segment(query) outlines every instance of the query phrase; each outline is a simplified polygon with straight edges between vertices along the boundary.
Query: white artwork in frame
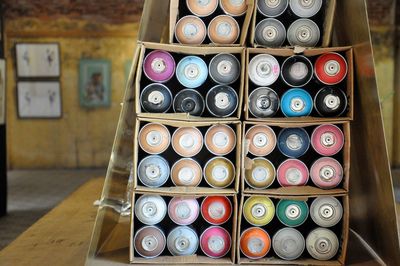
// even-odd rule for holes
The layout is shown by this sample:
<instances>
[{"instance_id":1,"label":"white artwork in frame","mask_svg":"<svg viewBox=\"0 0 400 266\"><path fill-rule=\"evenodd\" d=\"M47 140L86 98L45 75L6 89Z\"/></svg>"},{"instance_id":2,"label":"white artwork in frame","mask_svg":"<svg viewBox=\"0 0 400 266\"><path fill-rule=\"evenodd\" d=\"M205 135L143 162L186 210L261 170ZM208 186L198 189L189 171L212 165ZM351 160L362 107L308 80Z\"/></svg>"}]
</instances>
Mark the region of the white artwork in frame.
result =
<instances>
[{"instance_id":1,"label":"white artwork in frame","mask_svg":"<svg viewBox=\"0 0 400 266\"><path fill-rule=\"evenodd\" d=\"M4 59L0 59L0 125L6 124L5 123L5 106L6 100L5 102L6 93L5 95L6 87L6 62Z\"/></svg>"},{"instance_id":2,"label":"white artwork in frame","mask_svg":"<svg viewBox=\"0 0 400 266\"><path fill-rule=\"evenodd\" d=\"M17 74L18 78L56 78L60 76L60 56L59 45L56 43L16 43L16 52Z\"/></svg>"},{"instance_id":3,"label":"white artwork in frame","mask_svg":"<svg viewBox=\"0 0 400 266\"><path fill-rule=\"evenodd\" d=\"M61 97L60 83L56 81L21 81L17 83L18 105L18 113L20 118L59 118L62 116Z\"/></svg>"}]
</instances>

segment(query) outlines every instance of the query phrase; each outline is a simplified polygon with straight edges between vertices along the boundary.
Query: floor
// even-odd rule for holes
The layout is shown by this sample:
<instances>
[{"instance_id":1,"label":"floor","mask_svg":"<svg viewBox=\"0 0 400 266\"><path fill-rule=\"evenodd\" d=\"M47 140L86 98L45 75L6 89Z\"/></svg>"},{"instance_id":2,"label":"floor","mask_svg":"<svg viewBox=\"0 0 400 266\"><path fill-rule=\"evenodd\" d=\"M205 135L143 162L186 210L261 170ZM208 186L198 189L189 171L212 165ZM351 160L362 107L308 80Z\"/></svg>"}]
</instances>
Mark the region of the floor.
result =
<instances>
[{"instance_id":1,"label":"floor","mask_svg":"<svg viewBox=\"0 0 400 266\"><path fill-rule=\"evenodd\" d=\"M9 244L13 240L41 217L58 204L67 196L92 177L96 177L105 176L106 169L96 169L92 170L48 170L10 171L8 174L8 216L0 218L0 250Z\"/></svg>"}]
</instances>

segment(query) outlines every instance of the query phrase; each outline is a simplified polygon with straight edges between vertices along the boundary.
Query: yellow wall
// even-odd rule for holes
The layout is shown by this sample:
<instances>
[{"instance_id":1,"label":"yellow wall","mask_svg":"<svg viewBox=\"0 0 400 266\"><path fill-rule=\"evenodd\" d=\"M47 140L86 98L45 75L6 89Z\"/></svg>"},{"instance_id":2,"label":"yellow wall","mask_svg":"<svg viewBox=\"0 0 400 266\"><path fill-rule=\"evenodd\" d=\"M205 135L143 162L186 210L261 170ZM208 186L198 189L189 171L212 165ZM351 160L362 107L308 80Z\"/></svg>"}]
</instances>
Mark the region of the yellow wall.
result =
<instances>
[{"instance_id":1,"label":"yellow wall","mask_svg":"<svg viewBox=\"0 0 400 266\"><path fill-rule=\"evenodd\" d=\"M133 56L136 40L131 37L118 37L118 33L114 29L113 37L99 38L83 38L86 30L81 30L77 32L72 32L73 37L62 37L55 38L41 37L40 34L46 35L46 26L42 26L35 38L18 37L11 33L6 36L6 54L8 74L7 78L7 134L8 164L10 169L33 168L64 168L105 167L108 163L119 115L121 102L125 87L125 64ZM45 120L19 119L17 115L16 83L15 76L14 48L16 42L59 42L61 51L61 87L63 118L55 120ZM78 90L79 62L80 58L107 59L112 60L112 100L111 107L90 110L80 107ZM21 28L25 33L31 29L38 30L33 25L38 25L22 19L6 23L6 32L17 32ZM65 25L73 25L79 29L76 23L64 23L61 27L54 21L51 26L53 31L60 27L65 29ZM133 32L137 32L137 24L125 25L125 29Z\"/></svg>"}]
</instances>

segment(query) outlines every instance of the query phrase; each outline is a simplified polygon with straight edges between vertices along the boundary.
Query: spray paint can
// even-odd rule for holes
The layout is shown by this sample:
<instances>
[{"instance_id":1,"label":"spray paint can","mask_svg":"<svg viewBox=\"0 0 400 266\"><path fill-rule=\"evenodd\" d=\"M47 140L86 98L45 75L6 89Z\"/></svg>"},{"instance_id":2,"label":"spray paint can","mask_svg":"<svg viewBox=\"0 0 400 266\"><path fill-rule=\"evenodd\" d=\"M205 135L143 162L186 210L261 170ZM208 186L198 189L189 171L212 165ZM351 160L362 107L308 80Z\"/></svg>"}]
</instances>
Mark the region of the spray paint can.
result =
<instances>
[{"instance_id":1,"label":"spray paint can","mask_svg":"<svg viewBox=\"0 0 400 266\"><path fill-rule=\"evenodd\" d=\"M347 97L343 90L333 87L324 87L318 91L314 99L314 105L315 109L320 116L325 117L336 117L342 115L346 111L347 107Z\"/></svg>"},{"instance_id":2,"label":"spray paint can","mask_svg":"<svg viewBox=\"0 0 400 266\"><path fill-rule=\"evenodd\" d=\"M245 169L245 180L247 184L251 187L255 189L265 189L272 185L275 179L276 175L276 171L274 166L272 162L262 157L258 157L252 160L251 169Z\"/></svg>"},{"instance_id":3,"label":"spray paint can","mask_svg":"<svg viewBox=\"0 0 400 266\"><path fill-rule=\"evenodd\" d=\"M200 209L197 200L194 198L189 198L176 197L172 198L168 205L168 214L171 220L175 223L179 225L189 225L191 224L198 218Z\"/></svg>"},{"instance_id":4,"label":"spray paint can","mask_svg":"<svg viewBox=\"0 0 400 266\"><path fill-rule=\"evenodd\" d=\"M202 179L202 169L198 162L192 159L188 158L183 158L174 163L171 169L171 179L175 186L196 187L199 185Z\"/></svg>"},{"instance_id":5,"label":"spray paint can","mask_svg":"<svg viewBox=\"0 0 400 266\"><path fill-rule=\"evenodd\" d=\"M147 259L154 258L158 257L164 250L166 245L166 238L162 230L154 226L146 226L139 229L136 233L134 237L134 247L137 253L142 257Z\"/></svg>"},{"instance_id":6,"label":"spray paint can","mask_svg":"<svg viewBox=\"0 0 400 266\"><path fill-rule=\"evenodd\" d=\"M332 259L337 253L339 249L339 242L338 238L335 233L328 229L324 228L317 228L310 232L306 239L306 247L308 252L311 256L317 260L321 260L324 261Z\"/></svg>"},{"instance_id":7,"label":"spray paint can","mask_svg":"<svg viewBox=\"0 0 400 266\"><path fill-rule=\"evenodd\" d=\"M331 124L325 124L315 128L311 136L311 144L315 151L319 154L323 156L332 156L336 154L341 151L344 145L344 135L342 131L335 125Z\"/></svg>"},{"instance_id":8,"label":"spray paint can","mask_svg":"<svg viewBox=\"0 0 400 266\"><path fill-rule=\"evenodd\" d=\"M282 187L295 186L303 186L307 184L309 177L309 172L307 167L302 161L295 159L289 159L285 161L278 167L277 174L277 178L279 183Z\"/></svg>"},{"instance_id":9,"label":"spray paint can","mask_svg":"<svg viewBox=\"0 0 400 266\"><path fill-rule=\"evenodd\" d=\"M309 213L308 204L304 201L283 199L278 202L276 209L276 215L280 222L286 226L291 227L296 227L301 225L307 220Z\"/></svg>"},{"instance_id":10,"label":"spray paint can","mask_svg":"<svg viewBox=\"0 0 400 266\"><path fill-rule=\"evenodd\" d=\"M246 221L250 224L254 226L264 226L270 223L274 217L275 213L275 208L274 204L270 198L265 196L251 196L245 200L243 207L243 215Z\"/></svg>"},{"instance_id":11,"label":"spray paint can","mask_svg":"<svg viewBox=\"0 0 400 266\"><path fill-rule=\"evenodd\" d=\"M169 233L167 237L167 247L170 253L174 256L187 256L195 254L198 248L199 244L199 239L195 231L191 227L185 226L178 226Z\"/></svg>"},{"instance_id":12,"label":"spray paint can","mask_svg":"<svg viewBox=\"0 0 400 266\"><path fill-rule=\"evenodd\" d=\"M241 66L239 61L233 54L225 53L220 53L213 57L210 62L209 67L209 74L213 81L219 84L224 85L228 85L233 83L239 79L241 72Z\"/></svg>"},{"instance_id":13,"label":"spray paint can","mask_svg":"<svg viewBox=\"0 0 400 266\"><path fill-rule=\"evenodd\" d=\"M186 5L190 11L190 12L199 17L205 17L210 15L214 13L218 6L218 0L186 0Z\"/></svg>"},{"instance_id":14,"label":"spray paint can","mask_svg":"<svg viewBox=\"0 0 400 266\"><path fill-rule=\"evenodd\" d=\"M211 42L215 44L234 44L239 37L240 33L240 28L238 22L232 17L228 15L219 15L212 19L208 26L208 36Z\"/></svg>"},{"instance_id":15,"label":"spray paint can","mask_svg":"<svg viewBox=\"0 0 400 266\"><path fill-rule=\"evenodd\" d=\"M148 54L144 60L143 65L143 71L146 77L152 81L162 83L166 82L171 79L174 75L175 71L175 61L171 54L166 51L158 50L154 50Z\"/></svg>"},{"instance_id":16,"label":"spray paint can","mask_svg":"<svg viewBox=\"0 0 400 266\"><path fill-rule=\"evenodd\" d=\"M237 110L239 101L238 100L238 96L236 92L232 87L225 85L217 85L209 90L206 96L206 105L207 109L213 116L218 117L229 117Z\"/></svg>"},{"instance_id":17,"label":"spray paint can","mask_svg":"<svg viewBox=\"0 0 400 266\"><path fill-rule=\"evenodd\" d=\"M279 109L280 101L279 97L275 91L270 88L266 87L259 87L250 93L249 97L249 101L248 105L249 111L252 115L258 118L262 118L273 117Z\"/></svg>"},{"instance_id":18,"label":"spray paint can","mask_svg":"<svg viewBox=\"0 0 400 266\"><path fill-rule=\"evenodd\" d=\"M206 64L203 59L197 56L186 56L178 63L176 71L176 76L178 80L184 87L189 88L196 88L202 85L206 80L208 76L208 69Z\"/></svg>"},{"instance_id":19,"label":"spray paint can","mask_svg":"<svg viewBox=\"0 0 400 266\"><path fill-rule=\"evenodd\" d=\"M241 16L245 14L248 8L246 1L247 0L220 0L220 6L224 13L231 16Z\"/></svg>"},{"instance_id":20,"label":"spray paint can","mask_svg":"<svg viewBox=\"0 0 400 266\"><path fill-rule=\"evenodd\" d=\"M198 154L201 150L203 146L203 138L202 134L198 128L192 127L183 127L176 129L172 136L172 146L175 152L179 155L183 157L192 157Z\"/></svg>"},{"instance_id":21,"label":"spray paint can","mask_svg":"<svg viewBox=\"0 0 400 266\"><path fill-rule=\"evenodd\" d=\"M153 154L159 154L164 152L170 145L171 136L168 130L164 125L157 123L148 123L141 128L139 132L138 139L139 145L146 153Z\"/></svg>"},{"instance_id":22,"label":"spray paint can","mask_svg":"<svg viewBox=\"0 0 400 266\"><path fill-rule=\"evenodd\" d=\"M255 156L266 156L272 152L275 148L277 142L275 133L271 127L264 125L254 125L247 131L245 137L245 141L249 142L249 146L248 151Z\"/></svg>"},{"instance_id":23,"label":"spray paint can","mask_svg":"<svg viewBox=\"0 0 400 266\"><path fill-rule=\"evenodd\" d=\"M286 29L284 25L278 20L273 18L266 18L257 24L255 30L255 43L261 45L268 47L279 47L283 45L286 39Z\"/></svg>"},{"instance_id":24,"label":"spray paint can","mask_svg":"<svg viewBox=\"0 0 400 266\"><path fill-rule=\"evenodd\" d=\"M203 114L205 107L205 102L203 96L197 91L193 89L182 89L175 97L173 103L173 109L175 113L187 113L194 116L200 116Z\"/></svg>"},{"instance_id":25,"label":"spray paint can","mask_svg":"<svg viewBox=\"0 0 400 266\"><path fill-rule=\"evenodd\" d=\"M235 149L236 145L236 135L234 130L230 126L222 124L217 124L209 128L206 133L204 138L205 142L205 145L209 151L213 154L218 156L222 156L226 155L230 153Z\"/></svg>"},{"instance_id":26,"label":"spray paint can","mask_svg":"<svg viewBox=\"0 0 400 266\"><path fill-rule=\"evenodd\" d=\"M220 225L225 223L231 218L232 214L232 204L228 197L224 196L206 196L201 205L201 214L204 219L209 223L213 225Z\"/></svg>"},{"instance_id":27,"label":"spray paint can","mask_svg":"<svg viewBox=\"0 0 400 266\"><path fill-rule=\"evenodd\" d=\"M162 157L158 155L152 155L146 157L139 163L138 168L138 177L141 182L144 186L153 188L160 187L165 184L168 179L170 171L169 165L167 161Z\"/></svg>"},{"instance_id":28,"label":"spray paint can","mask_svg":"<svg viewBox=\"0 0 400 266\"><path fill-rule=\"evenodd\" d=\"M189 15L181 18L176 24L175 29L175 37L179 43L183 44L198 45L202 44L205 39L207 34L207 30L206 26L203 21L199 18L193 15Z\"/></svg>"},{"instance_id":29,"label":"spray paint can","mask_svg":"<svg viewBox=\"0 0 400 266\"><path fill-rule=\"evenodd\" d=\"M229 186L233 183L236 174L235 167L231 161L223 157L214 157L207 162L205 166L203 171L205 180L211 187L216 188L225 188Z\"/></svg>"},{"instance_id":30,"label":"spray paint can","mask_svg":"<svg viewBox=\"0 0 400 266\"><path fill-rule=\"evenodd\" d=\"M262 86L269 86L273 84L279 78L280 72L280 67L279 63L275 57L271 55L267 54L258 54L250 60L248 67L248 74L250 79L255 85Z\"/></svg>"},{"instance_id":31,"label":"spray paint can","mask_svg":"<svg viewBox=\"0 0 400 266\"><path fill-rule=\"evenodd\" d=\"M308 150L310 146L310 138L307 132L304 128L285 128L279 133L278 138L278 147L281 153L290 158L298 158L304 155Z\"/></svg>"},{"instance_id":32,"label":"spray paint can","mask_svg":"<svg viewBox=\"0 0 400 266\"><path fill-rule=\"evenodd\" d=\"M309 83L313 76L313 66L310 60L306 57L302 55L294 55L287 58L283 63L281 69L281 76L283 81L288 85L292 87L303 87Z\"/></svg>"},{"instance_id":33,"label":"spray paint can","mask_svg":"<svg viewBox=\"0 0 400 266\"><path fill-rule=\"evenodd\" d=\"M257 3L257 8L259 12L263 15L267 17L277 17L283 14L287 8L288 6L288 0L258 0Z\"/></svg>"},{"instance_id":34,"label":"spray paint can","mask_svg":"<svg viewBox=\"0 0 400 266\"><path fill-rule=\"evenodd\" d=\"M282 228L273 236L272 241L272 247L275 252L281 259L286 260L295 260L301 256L305 249L305 240L302 234L297 230L293 228Z\"/></svg>"},{"instance_id":35,"label":"spray paint can","mask_svg":"<svg viewBox=\"0 0 400 266\"><path fill-rule=\"evenodd\" d=\"M330 227L334 226L340 222L343 216L343 208L339 200L333 197L329 196L322 196L315 199L312 203L310 207L310 215L312 219L318 226L325 227Z\"/></svg>"},{"instance_id":36,"label":"spray paint can","mask_svg":"<svg viewBox=\"0 0 400 266\"><path fill-rule=\"evenodd\" d=\"M336 160L332 158L328 157L323 157L314 162L310 170L310 175L311 179L316 186L323 189L331 189L337 187L341 182L343 178L343 168L341 164Z\"/></svg>"},{"instance_id":37,"label":"spray paint can","mask_svg":"<svg viewBox=\"0 0 400 266\"><path fill-rule=\"evenodd\" d=\"M158 83L154 83L146 86L141 93L140 98L141 106L145 112L154 113L163 113L167 112L170 108L172 104L172 96L171 92L168 87L162 84Z\"/></svg>"},{"instance_id":38,"label":"spray paint can","mask_svg":"<svg viewBox=\"0 0 400 266\"><path fill-rule=\"evenodd\" d=\"M312 17L318 13L321 9L322 5L322 0L290 0L289 5L290 8L293 13L299 17L304 18L308 18Z\"/></svg>"},{"instance_id":39,"label":"spray paint can","mask_svg":"<svg viewBox=\"0 0 400 266\"><path fill-rule=\"evenodd\" d=\"M313 107L313 100L311 96L308 92L303 89L298 88L294 88L289 90L282 96L281 101L281 109L283 113L286 117L296 117L307 116L311 114Z\"/></svg>"},{"instance_id":40,"label":"spray paint can","mask_svg":"<svg viewBox=\"0 0 400 266\"><path fill-rule=\"evenodd\" d=\"M219 226L211 226L202 233L200 237L200 246L205 255L211 258L219 258L223 257L227 255L231 248L232 242L231 236L227 230Z\"/></svg>"},{"instance_id":41,"label":"spray paint can","mask_svg":"<svg viewBox=\"0 0 400 266\"><path fill-rule=\"evenodd\" d=\"M287 31L287 37L288 41L291 46L311 47L315 47L318 43L320 39L320 31L317 24L313 21L309 19L298 19L290 25Z\"/></svg>"},{"instance_id":42,"label":"spray paint can","mask_svg":"<svg viewBox=\"0 0 400 266\"><path fill-rule=\"evenodd\" d=\"M158 195L142 195L136 200L135 205L135 214L139 221L147 225L155 225L161 222L164 218L167 212L167 206L164 199Z\"/></svg>"},{"instance_id":43,"label":"spray paint can","mask_svg":"<svg viewBox=\"0 0 400 266\"><path fill-rule=\"evenodd\" d=\"M248 258L253 260L260 259L266 256L270 250L271 244L271 240L269 234L264 230L258 227L251 227L242 232L240 239L240 251Z\"/></svg>"},{"instance_id":44,"label":"spray paint can","mask_svg":"<svg viewBox=\"0 0 400 266\"><path fill-rule=\"evenodd\" d=\"M326 53L319 56L315 62L314 69L315 75L318 80L322 83L326 85L333 85L337 84L341 82L346 78L348 71L348 65L346 60L343 56L338 53L330 52L331 53Z\"/></svg>"}]
</instances>

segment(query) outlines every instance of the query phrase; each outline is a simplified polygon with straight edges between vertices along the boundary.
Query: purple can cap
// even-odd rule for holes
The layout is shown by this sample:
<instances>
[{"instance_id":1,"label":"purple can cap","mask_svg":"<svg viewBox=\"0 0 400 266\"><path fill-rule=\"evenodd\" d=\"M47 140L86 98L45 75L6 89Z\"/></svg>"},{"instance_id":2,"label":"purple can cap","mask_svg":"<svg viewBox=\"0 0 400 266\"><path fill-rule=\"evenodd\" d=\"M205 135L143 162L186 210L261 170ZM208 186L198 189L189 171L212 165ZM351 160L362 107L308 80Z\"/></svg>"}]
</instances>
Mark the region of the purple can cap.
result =
<instances>
[{"instance_id":1,"label":"purple can cap","mask_svg":"<svg viewBox=\"0 0 400 266\"><path fill-rule=\"evenodd\" d=\"M154 82L165 82L171 79L175 72L175 61L171 54L165 51L160 50L156 50L149 53L144 60L143 67L143 71L147 78Z\"/></svg>"}]
</instances>

